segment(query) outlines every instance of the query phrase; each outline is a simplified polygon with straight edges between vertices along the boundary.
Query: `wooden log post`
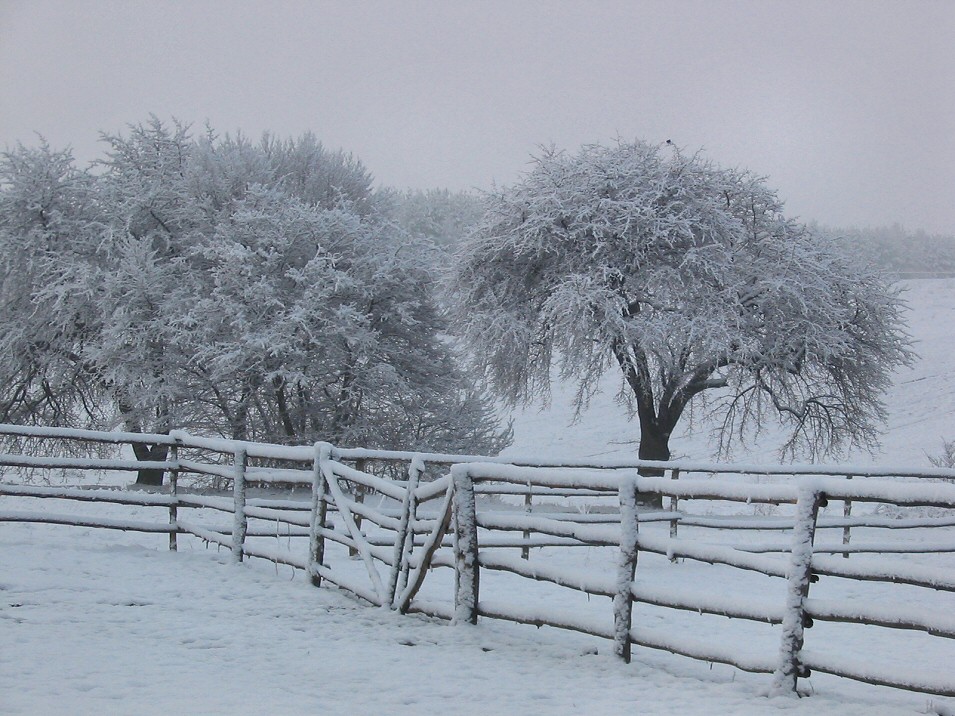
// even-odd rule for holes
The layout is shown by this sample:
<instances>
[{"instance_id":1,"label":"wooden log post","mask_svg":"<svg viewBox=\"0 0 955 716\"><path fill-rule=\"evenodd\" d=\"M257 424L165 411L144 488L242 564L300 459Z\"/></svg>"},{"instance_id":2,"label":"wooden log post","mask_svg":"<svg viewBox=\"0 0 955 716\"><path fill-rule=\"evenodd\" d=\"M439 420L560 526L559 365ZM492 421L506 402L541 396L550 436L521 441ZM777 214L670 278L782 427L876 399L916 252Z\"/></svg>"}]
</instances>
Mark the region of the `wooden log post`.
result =
<instances>
[{"instance_id":1,"label":"wooden log post","mask_svg":"<svg viewBox=\"0 0 955 716\"><path fill-rule=\"evenodd\" d=\"M849 518L851 515L852 505L852 501L849 497L843 500L843 514L844 518ZM851 529L848 524L843 527L842 543L847 546L850 542L850 535ZM849 552L843 552L842 555L846 560L849 556ZM847 480L853 479L853 475L847 475Z\"/></svg>"},{"instance_id":2,"label":"wooden log post","mask_svg":"<svg viewBox=\"0 0 955 716\"><path fill-rule=\"evenodd\" d=\"M176 466L169 471L169 492L172 500L169 506L169 523L172 530L169 534L169 551L177 551L178 547L177 537L178 533L178 477L179 473L178 464L178 444L173 444L170 448L169 457L170 461Z\"/></svg>"},{"instance_id":3,"label":"wooden log post","mask_svg":"<svg viewBox=\"0 0 955 716\"><path fill-rule=\"evenodd\" d=\"M243 561L243 552L248 526L246 514L246 477L247 453L245 448L238 448L234 456L234 514L232 538L232 547L233 561L239 563Z\"/></svg>"},{"instance_id":4,"label":"wooden log post","mask_svg":"<svg viewBox=\"0 0 955 716\"><path fill-rule=\"evenodd\" d=\"M417 503L415 492L418 486L421 474L425 471L425 466L421 458L416 456L409 465L407 487L403 498L398 529L395 536L393 563L389 577L389 599L392 609L399 609L399 595L407 585L410 567L411 558L414 546L414 523L416 519Z\"/></svg>"},{"instance_id":5,"label":"wooden log post","mask_svg":"<svg viewBox=\"0 0 955 716\"><path fill-rule=\"evenodd\" d=\"M677 518L670 520L669 531L671 539L676 539L678 536L678 524L679 520ZM676 513L679 509L679 499L676 495L669 497L669 507L670 511ZM680 476L680 469L673 469L671 472L671 480L678 480ZM678 559L675 555L670 557L671 563L676 563Z\"/></svg>"},{"instance_id":6,"label":"wooden log post","mask_svg":"<svg viewBox=\"0 0 955 716\"><path fill-rule=\"evenodd\" d=\"M523 530L522 535L525 542L521 549L521 558L524 560L529 560L530 549L527 543L529 541L531 534L530 530ZM532 486L529 481L527 485L528 491L524 497L524 513L528 515L532 514Z\"/></svg>"},{"instance_id":7,"label":"wooden log post","mask_svg":"<svg viewBox=\"0 0 955 716\"><path fill-rule=\"evenodd\" d=\"M405 579L406 584L397 599L397 608L400 614L405 614L410 609L411 603L421 587L431 564L435 553L439 548L452 520L454 490L452 485L446 494L439 512L438 523L430 534L426 537L420 553L420 560L413 573L409 571L408 575Z\"/></svg>"},{"instance_id":8,"label":"wooden log post","mask_svg":"<svg viewBox=\"0 0 955 716\"><path fill-rule=\"evenodd\" d=\"M356 483L354 498L356 503L360 504L364 502L365 492L364 486ZM366 459L359 458L355 460L354 466L357 471L364 472L366 467ZM360 531L362 527L363 519L362 515L355 513L354 520L358 530ZM359 553L357 547L349 546L348 551L349 557L354 558L358 557Z\"/></svg>"},{"instance_id":9,"label":"wooden log post","mask_svg":"<svg viewBox=\"0 0 955 716\"><path fill-rule=\"evenodd\" d=\"M308 573L312 584L317 587L321 586L322 578L317 568L324 564L325 539L323 531L326 525L327 507L326 496L326 486L322 468L322 462L330 458L331 446L326 443L316 443L314 447L315 454L313 460L311 505L309 531Z\"/></svg>"},{"instance_id":10,"label":"wooden log post","mask_svg":"<svg viewBox=\"0 0 955 716\"><path fill-rule=\"evenodd\" d=\"M338 509L339 516L345 527L351 542L357 547L357 557L363 561L372 584L373 590L373 595L359 595L379 606L384 606L388 604L386 587L374 563L373 548L357 525L352 511L349 506L351 500L346 496L339 483L339 478L334 469L335 462L330 459L322 462L322 469L328 494Z\"/></svg>"},{"instance_id":11,"label":"wooden log post","mask_svg":"<svg viewBox=\"0 0 955 716\"><path fill-rule=\"evenodd\" d=\"M630 631L632 623L632 613L633 595L632 588L639 551L638 545L639 527L637 514L638 490L636 477L628 476L622 479L619 489L619 495L621 522L621 538L617 569L616 592L613 598L614 630L614 652L628 664L631 658L631 646Z\"/></svg>"},{"instance_id":12,"label":"wooden log post","mask_svg":"<svg viewBox=\"0 0 955 716\"><path fill-rule=\"evenodd\" d=\"M805 604L812 579L812 565L813 545L819 508L826 503L825 495L815 490L801 487L797 503L788 576L786 607L782 623L782 633L778 665L775 671L771 694L796 694L798 677L809 677L809 670L801 664L801 652L804 642L804 630L813 625L805 610Z\"/></svg>"},{"instance_id":13,"label":"wooden log post","mask_svg":"<svg viewBox=\"0 0 955 716\"><path fill-rule=\"evenodd\" d=\"M455 569L455 603L454 622L476 624L478 615L479 583L480 577L477 532L476 505L473 480L466 464L452 465L451 471L453 486L453 509L455 533L454 547Z\"/></svg>"}]
</instances>

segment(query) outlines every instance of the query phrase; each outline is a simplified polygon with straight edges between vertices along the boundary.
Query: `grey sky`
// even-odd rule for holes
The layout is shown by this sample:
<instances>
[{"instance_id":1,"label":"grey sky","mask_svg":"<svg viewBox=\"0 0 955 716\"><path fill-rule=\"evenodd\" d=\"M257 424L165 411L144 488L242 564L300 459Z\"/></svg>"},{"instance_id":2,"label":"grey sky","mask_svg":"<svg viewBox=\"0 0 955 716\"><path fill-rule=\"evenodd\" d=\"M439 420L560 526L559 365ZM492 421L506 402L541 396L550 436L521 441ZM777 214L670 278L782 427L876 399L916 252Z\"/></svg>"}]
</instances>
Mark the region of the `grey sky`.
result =
<instances>
[{"instance_id":1,"label":"grey sky","mask_svg":"<svg viewBox=\"0 0 955 716\"><path fill-rule=\"evenodd\" d=\"M768 176L793 215L841 226L904 223L908 228L955 234L955 0L894 1L578 2L293 2L0 0L0 145L33 144L38 131L57 147L71 145L83 163L99 154L98 131L117 131L154 113L256 137L265 129L286 137L311 129L327 146L346 148L362 159L382 184L404 187L485 188L514 181L538 145L552 143L573 149L582 143L637 137L655 142L670 139L691 151L701 147L720 164L743 166Z\"/></svg>"}]
</instances>

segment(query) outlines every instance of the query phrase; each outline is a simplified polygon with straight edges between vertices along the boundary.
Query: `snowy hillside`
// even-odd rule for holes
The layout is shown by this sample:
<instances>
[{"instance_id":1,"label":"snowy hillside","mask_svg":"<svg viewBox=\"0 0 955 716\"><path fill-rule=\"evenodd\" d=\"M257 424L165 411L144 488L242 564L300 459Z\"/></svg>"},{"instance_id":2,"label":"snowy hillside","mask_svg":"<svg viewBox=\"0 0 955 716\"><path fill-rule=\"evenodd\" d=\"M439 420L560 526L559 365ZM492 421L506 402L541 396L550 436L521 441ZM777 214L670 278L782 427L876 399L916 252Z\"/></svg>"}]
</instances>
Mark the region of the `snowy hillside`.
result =
<instances>
[{"instance_id":1,"label":"snowy hillside","mask_svg":"<svg viewBox=\"0 0 955 716\"><path fill-rule=\"evenodd\" d=\"M888 414L880 452L873 456L863 452L825 461L838 462L929 465L928 456L940 452L943 439L955 439L955 279L905 281L909 329L918 358L912 366L899 372L885 400ZM614 400L619 384L618 374L610 370L604 378L604 389L593 400L591 405L574 423L573 388L554 383L551 406L533 405L514 411L515 441L504 455L545 454L549 457L612 457L635 456L639 432L637 424L629 419L626 409ZM673 457L713 458L717 446L712 434L715 423L701 420L694 424L682 422L671 441ZM779 428L771 425L749 445L735 445L734 459L769 463L778 462L777 450L781 440Z\"/></svg>"}]
</instances>

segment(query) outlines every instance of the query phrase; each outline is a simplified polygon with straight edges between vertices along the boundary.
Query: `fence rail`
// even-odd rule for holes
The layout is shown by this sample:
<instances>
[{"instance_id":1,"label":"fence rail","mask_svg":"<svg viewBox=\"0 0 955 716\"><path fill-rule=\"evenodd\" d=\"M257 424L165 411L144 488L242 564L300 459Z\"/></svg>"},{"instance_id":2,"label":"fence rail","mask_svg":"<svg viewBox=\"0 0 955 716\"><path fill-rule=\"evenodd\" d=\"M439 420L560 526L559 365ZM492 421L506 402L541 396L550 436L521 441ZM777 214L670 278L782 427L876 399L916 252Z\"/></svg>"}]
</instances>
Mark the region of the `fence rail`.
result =
<instances>
[{"instance_id":1,"label":"fence rail","mask_svg":"<svg viewBox=\"0 0 955 716\"><path fill-rule=\"evenodd\" d=\"M305 570L317 587L326 582L372 604L472 623L486 617L573 630L613 641L615 653L629 662L634 645L772 675L772 691L791 694L812 671L939 696L955 696L955 676L938 678L917 669L886 669L804 649L815 621L920 632L938 639L955 639L955 616L909 604L867 604L809 596L820 576L911 587L934 593L955 592L955 570L906 562L893 554L955 554L955 513L898 518L870 514L851 516L851 504L875 503L895 506L955 509L955 471L938 469L733 465L692 462L563 461L556 465L533 459L508 462L483 457L339 448L326 443L295 447L195 437L178 431L167 436L0 425L0 434L36 441L60 440L113 444L136 442L170 446L167 460L146 463L125 459L53 457L36 453L0 455L0 467L80 470L164 470L168 478L163 492L46 486L0 482L0 496L105 503L167 510L164 522L0 508L0 521L33 522L169 534L169 549L178 549L177 536L187 534L229 550L237 563L254 556ZM743 622L762 622L778 630L778 648L767 654L746 653L730 645L665 633L633 623L634 604L720 616ZM715 565L785 580L785 601L715 594L690 586L662 586L642 578L640 554ZM481 573L487 571L612 601L605 618L568 609L481 597ZM616 571L574 568L531 559L531 550L571 548L600 548L615 554ZM791 515L701 515L692 511L700 502L790 506ZM453 601L418 596L433 569L453 575ZM286 494L258 496L264 488L307 485L308 499L294 499ZM231 495L207 493L188 485L199 478L231 487ZM894 537L898 530L931 530L940 536L909 543ZM875 541L852 542L850 529L883 530L888 536ZM840 530L839 541L816 542L817 531ZM666 510L642 507L651 495L668 500ZM830 501L842 502L841 516L820 515ZM664 470L665 477L643 477L638 472L646 466ZM288 549L268 545L262 537L288 538ZM388 466L401 480L375 473L373 465ZM766 541L762 532L788 533L788 540ZM748 542L732 541L731 535L754 535ZM885 555L876 562L862 559L869 554ZM208 521L229 514L230 523Z\"/></svg>"}]
</instances>

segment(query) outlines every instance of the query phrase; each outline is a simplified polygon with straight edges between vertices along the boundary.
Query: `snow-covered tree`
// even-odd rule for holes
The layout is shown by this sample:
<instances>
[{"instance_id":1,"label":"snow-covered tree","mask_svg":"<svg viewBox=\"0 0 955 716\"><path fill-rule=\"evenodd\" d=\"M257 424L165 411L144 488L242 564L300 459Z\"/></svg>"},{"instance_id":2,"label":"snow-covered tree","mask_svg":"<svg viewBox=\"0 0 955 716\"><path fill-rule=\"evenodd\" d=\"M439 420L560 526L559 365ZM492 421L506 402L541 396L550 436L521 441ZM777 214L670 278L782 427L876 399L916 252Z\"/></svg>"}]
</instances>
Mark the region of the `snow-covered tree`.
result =
<instances>
[{"instance_id":1,"label":"snow-covered tree","mask_svg":"<svg viewBox=\"0 0 955 716\"><path fill-rule=\"evenodd\" d=\"M43 141L38 148L19 147L0 156L0 303L3 319L0 335L0 421L84 427L103 418L100 402L102 382L83 354L93 334L96 313L86 296L63 309L61 285L72 276L64 273L63 266L73 261L95 234L98 227L92 197L92 177L74 167L70 151L54 151Z\"/></svg>"},{"instance_id":2,"label":"snow-covered tree","mask_svg":"<svg viewBox=\"0 0 955 716\"><path fill-rule=\"evenodd\" d=\"M215 232L194 244L191 263L202 267L209 286L184 319L184 326L202 326L195 350L197 375L210 384L203 393L218 414L205 422L236 426L240 434L281 441L320 439L379 447L497 452L507 443L508 432L500 432L486 398L474 390L441 337L447 329L434 304L435 249L426 237L412 235L394 222L390 191L378 196L364 167L347 154L327 151L309 135L292 143L266 138L256 146L242 139L204 140L195 160L202 166L204 193L226 218L220 219Z\"/></svg>"},{"instance_id":3,"label":"snow-covered tree","mask_svg":"<svg viewBox=\"0 0 955 716\"><path fill-rule=\"evenodd\" d=\"M587 146L575 155L546 150L518 184L487 194L485 216L458 253L452 277L453 325L459 327L477 368L511 401L547 396L554 362L561 380L577 382L577 406L584 407L605 371L614 366L622 378L621 396L640 420L640 459L668 460L670 435L688 409L704 404L721 415L721 448L752 430L757 431L768 413L778 416L791 430L784 452L822 453L857 444L871 445L884 413L880 398L894 368L909 358L898 293L876 272L854 261L833 242L784 216L781 202L760 178L744 171L717 167L697 154L688 156L670 145L619 142L615 147Z\"/></svg>"},{"instance_id":4,"label":"snow-covered tree","mask_svg":"<svg viewBox=\"0 0 955 716\"><path fill-rule=\"evenodd\" d=\"M0 419L58 424L121 425L131 431L165 432L176 426L233 437L302 442L320 439L378 447L496 452L507 443L486 398L474 389L450 352L445 323L434 302L435 250L428 238L410 235L392 219L390 202L373 190L370 173L349 154L328 151L309 134L297 140L219 138L210 130L196 141L182 123L165 124L155 117L121 135L103 135L109 151L94 174L75 170L69 153L22 149L7 154L0 170L0 294L7 312L0 324ZM164 459L166 446L135 446L140 460ZM156 484L162 474L144 469L138 480Z\"/></svg>"},{"instance_id":5,"label":"snow-covered tree","mask_svg":"<svg viewBox=\"0 0 955 716\"><path fill-rule=\"evenodd\" d=\"M454 192L445 189L411 190L401 193L394 193L387 197L392 205L392 212L398 224L411 235L428 238L441 248L452 248L464 238L470 229L480 218L483 212L483 205L479 195L467 192Z\"/></svg>"}]
</instances>

